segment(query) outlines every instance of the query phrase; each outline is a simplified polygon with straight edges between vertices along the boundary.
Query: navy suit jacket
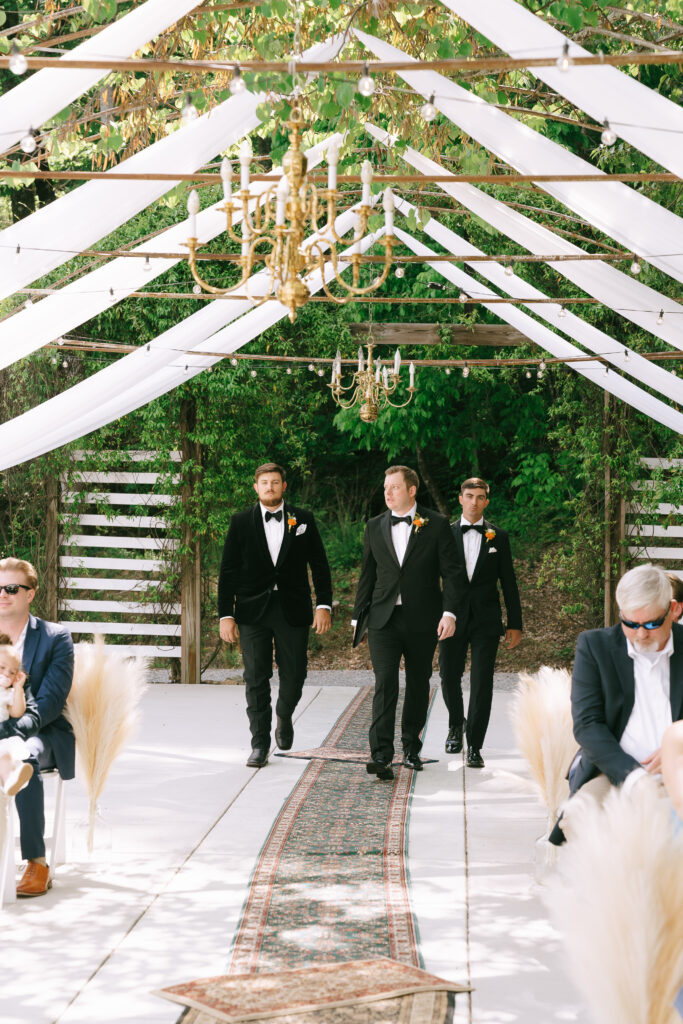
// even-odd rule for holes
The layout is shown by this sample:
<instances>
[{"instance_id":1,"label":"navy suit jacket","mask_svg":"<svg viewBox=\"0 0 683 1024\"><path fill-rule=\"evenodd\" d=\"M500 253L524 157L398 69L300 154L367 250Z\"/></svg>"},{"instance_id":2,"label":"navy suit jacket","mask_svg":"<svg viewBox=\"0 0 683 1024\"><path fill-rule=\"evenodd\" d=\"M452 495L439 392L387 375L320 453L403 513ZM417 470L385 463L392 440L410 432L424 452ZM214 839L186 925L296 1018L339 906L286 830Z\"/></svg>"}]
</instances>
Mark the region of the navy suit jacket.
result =
<instances>
[{"instance_id":1,"label":"navy suit jacket","mask_svg":"<svg viewBox=\"0 0 683 1024\"><path fill-rule=\"evenodd\" d=\"M60 775L65 779L73 779L75 772L75 746L73 732L62 712L72 684L74 664L74 651L71 635L63 626L29 615L29 619L23 651L23 668L28 677L27 685L30 689L34 699L27 703L27 712L20 718L0 723L0 736L18 735L25 739L37 734L45 737L51 746Z\"/></svg>"},{"instance_id":2,"label":"navy suit jacket","mask_svg":"<svg viewBox=\"0 0 683 1024\"><path fill-rule=\"evenodd\" d=\"M629 773L640 764L622 749L619 742L634 707L635 689L633 661L628 655L626 641L621 624L611 627L583 632L579 635L572 678L571 702L575 737L581 748L579 761L571 777L572 794L592 778L603 772L615 786L623 783ZM673 624L672 629L674 649L670 661L670 694L672 721L683 719L683 625Z\"/></svg>"}]
</instances>

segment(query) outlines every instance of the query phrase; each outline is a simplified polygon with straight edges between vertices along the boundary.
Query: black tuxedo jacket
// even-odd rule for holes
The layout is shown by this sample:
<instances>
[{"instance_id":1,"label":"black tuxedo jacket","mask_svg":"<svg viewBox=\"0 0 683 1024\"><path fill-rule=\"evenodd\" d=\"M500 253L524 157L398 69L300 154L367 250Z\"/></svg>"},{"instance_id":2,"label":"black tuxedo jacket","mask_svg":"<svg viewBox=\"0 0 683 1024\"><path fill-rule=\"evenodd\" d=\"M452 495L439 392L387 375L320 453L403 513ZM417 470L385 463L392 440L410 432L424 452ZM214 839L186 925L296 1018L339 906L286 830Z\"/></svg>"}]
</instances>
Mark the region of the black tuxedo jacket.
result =
<instances>
[{"instance_id":1,"label":"black tuxedo jacket","mask_svg":"<svg viewBox=\"0 0 683 1024\"><path fill-rule=\"evenodd\" d=\"M75 772L75 744L72 728L62 713L72 684L74 664L74 652L71 634L62 626L30 615L24 645L22 664L28 678L27 684L33 697L27 699L26 713L20 719L10 719L0 725L0 736L16 734L25 739L38 733L45 736L50 743L60 775L65 779L73 779Z\"/></svg>"},{"instance_id":2,"label":"black tuxedo jacket","mask_svg":"<svg viewBox=\"0 0 683 1024\"><path fill-rule=\"evenodd\" d=\"M365 531L362 567L352 616L357 620L363 610L369 606L368 627L381 628L388 622L400 592L402 604L412 628L421 631L435 630L444 611L456 613L456 592L458 572L456 547L445 516L417 504L417 514L428 521L417 531L413 525L402 566L398 563L391 536L391 511L387 511L369 521Z\"/></svg>"},{"instance_id":3,"label":"black tuxedo jacket","mask_svg":"<svg viewBox=\"0 0 683 1024\"><path fill-rule=\"evenodd\" d=\"M500 580L507 616L507 628L522 630L521 603L512 560L509 537L505 531L484 519L484 528L496 534L490 541L483 535L478 558L470 581L467 574L462 529L459 521L451 526L457 550L459 574L456 614L456 630L461 630L476 621L477 630L500 636L504 631L498 585Z\"/></svg>"},{"instance_id":4,"label":"black tuxedo jacket","mask_svg":"<svg viewBox=\"0 0 683 1024\"><path fill-rule=\"evenodd\" d=\"M235 514L231 520L223 551L218 588L219 617L233 616L238 623L253 624L262 616L275 585L281 594L285 616L290 624L299 626L310 625L313 617L308 571L310 565L318 605L332 605L331 575L322 540L318 531L313 513L301 508L284 504L285 531L277 562L273 565L265 534L261 505L251 508Z\"/></svg>"},{"instance_id":5,"label":"black tuxedo jacket","mask_svg":"<svg viewBox=\"0 0 683 1024\"><path fill-rule=\"evenodd\" d=\"M615 785L623 783L629 773L640 765L620 747L619 742L634 707L635 693L633 660L628 656L626 640L620 624L611 627L583 632L578 638L571 688L572 713L575 737L581 748L579 761L571 781L572 793L601 772ZM683 718L683 626L674 624L672 628L674 649L670 661L670 697L673 722Z\"/></svg>"}]
</instances>

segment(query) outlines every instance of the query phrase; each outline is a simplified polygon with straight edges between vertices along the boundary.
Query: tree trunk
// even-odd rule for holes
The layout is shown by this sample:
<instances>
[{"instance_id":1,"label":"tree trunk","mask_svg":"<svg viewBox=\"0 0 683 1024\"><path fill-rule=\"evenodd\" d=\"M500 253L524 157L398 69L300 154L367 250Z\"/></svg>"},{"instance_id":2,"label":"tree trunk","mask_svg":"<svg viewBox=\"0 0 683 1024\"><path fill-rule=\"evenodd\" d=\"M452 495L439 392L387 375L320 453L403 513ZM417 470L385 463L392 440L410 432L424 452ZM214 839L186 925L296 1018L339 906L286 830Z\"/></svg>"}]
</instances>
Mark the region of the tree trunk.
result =
<instances>
[{"instance_id":1,"label":"tree trunk","mask_svg":"<svg viewBox=\"0 0 683 1024\"><path fill-rule=\"evenodd\" d=\"M426 487L429 491L436 505L438 511L450 518L450 508L440 487L433 477L423 449L416 443L416 455L419 472Z\"/></svg>"},{"instance_id":2,"label":"tree trunk","mask_svg":"<svg viewBox=\"0 0 683 1024\"><path fill-rule=\"evenodd\" d=\"M181 683L199 683L201 678L201 640L200 545L190 528L186 521L183 526L181 570ZM198 461L198 445L189 437L195 428L196 410L193 399L183 399L181 406L181 439L183 467L188 460ZM181 494L184 511L187 520L197 468L194 468L191 477L184 471Z\"/></svg>"}]
</instances>

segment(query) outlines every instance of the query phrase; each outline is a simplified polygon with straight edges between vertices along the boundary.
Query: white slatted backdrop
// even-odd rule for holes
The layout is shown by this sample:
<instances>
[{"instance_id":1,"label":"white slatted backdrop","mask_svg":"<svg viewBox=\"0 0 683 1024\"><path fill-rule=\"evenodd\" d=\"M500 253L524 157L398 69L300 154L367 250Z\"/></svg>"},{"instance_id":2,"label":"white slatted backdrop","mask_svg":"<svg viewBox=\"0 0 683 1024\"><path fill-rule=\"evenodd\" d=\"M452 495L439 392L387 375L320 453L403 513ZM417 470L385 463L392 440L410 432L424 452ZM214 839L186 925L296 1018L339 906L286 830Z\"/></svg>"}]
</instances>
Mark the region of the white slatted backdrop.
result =
<instances>
[{"instance_id":1,"label":"white slatted backdrop","mask_svg":"<svg viewBox=\"0 0 683 1024\"><path fill-rule=\"evenodd\" d=\"M683 580L683 506L662 502L652 505L647 499L647 494L659 486L658 480L644 479L632 485L636 496L626 507L626 536L634 542L628 548L629 555L639 561L648 561L663 565L669 571L674 572ZM645 469L660 470L667 474L680 476L683 471L683 459L668 459L642 458L641 463Z\"/></svg>"},{"instance_id":2,"label":"white slatted backdrop","mask_svg":"<svg viewBox=\"0 0 683 1024\"><path fill-rule=\"evenodd\" d=\"M168 536L168 522L162 510L180 500L175 493L156 493L161 474L143 467L156 459L156 452L135 451L121 452L120 468L98 471L86 467L93 464L91 453L83 451L74 453L75 460L84 466L63 477L61 484L63 534L60 538L60 581L59 602L60 620L72 633L123 637L130 641L114 645L127 653L151 657L179 658L181 654L181 605L176 603L164 603L155 598L166 566L165 555L174 552L178 542ZM182 458L179 452L171 452L171 460L176 463ZM79 514L67 511L78 501ZM103 505L113 509L111 515L103 514ZM174 487L179 478L175 474L172 478ZM142 508L150 514L140 514Z\"/></svg>"}]
</instances>

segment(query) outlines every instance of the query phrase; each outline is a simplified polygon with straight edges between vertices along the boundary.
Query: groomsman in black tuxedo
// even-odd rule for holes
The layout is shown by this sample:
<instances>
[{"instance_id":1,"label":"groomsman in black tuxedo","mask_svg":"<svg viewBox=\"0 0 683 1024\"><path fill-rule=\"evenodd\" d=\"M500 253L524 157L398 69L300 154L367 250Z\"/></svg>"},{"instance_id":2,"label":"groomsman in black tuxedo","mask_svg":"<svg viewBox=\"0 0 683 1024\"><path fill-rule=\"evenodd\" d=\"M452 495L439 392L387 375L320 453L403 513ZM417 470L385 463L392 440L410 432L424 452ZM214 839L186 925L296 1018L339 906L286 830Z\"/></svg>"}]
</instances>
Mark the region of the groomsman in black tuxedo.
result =
<instances>
[{"instance_id":1,"label":"groomsman in black tuxedo","mask_svg":"<svg viewBox=\"0 0 683 1024\"><path fill-rule=\"evenodd\" d=\"M272 718L270 681L273 671L273 650L278 667L280 680L276 711L275 740L280 749L289 750L293 742L292 715L301 696L307 670L307 644L311 622L318 635L330 630L332 597L331 575L323 544L312 512L284 502L287 484L284 471L278 464L268 463L256 468L254 487L259 500L255 506L232 516L224 547L219 577L218 596L221 639L232 644L241 636L248 715L252 739L252 750L246 766L260 768L268 762ZM313 615L308 574L310 565L318 605Z\"/></svg>"},{"instance_id":2,"label":"groomsman in black tuxedo","mask_svg":"<svg viewBox=\"0 0 683 1024\"><path fill-rule=\"evenodd\" d=\"M481 752L488 725L492 701L494 666L500 638L504 634L508 649L516 647L522 640L522 622L521 605L507 533L484 518L484 511L489 503L489 485L481 478L471 478L462 483L459 499L463 511L460 521L451 525L457 549L460 572L456 609L456 628L454 636L440 643L439 662L443 697L449 712L449 730L445 746L446 753L458 753L463 749L463 728L467 733L467 766L475 768L485 767ZM469 646L471 654L470 699L465 723L461 682ZM500 581L507 614L507 630L503 625L498 587Z\"/></svg>"},{"instance_id":3,"label":"groomsman in black tuxedo","mask_svg":"<svg viewBox=\"0 0 683 1024\"><path fill-rule=\"evenodd\" d=\"M387 511L369 521L366 528L361 573L354 606L354 623L367 617L369 647L375 678L375 689L370 737L371 759L366 766L368 772L383 780L393 779L394 727L399 688L399 666L402 655L405 660L406 686L401 725L403 764L415 770L422 770L420 734L426 722L433 657L437 641L453 634L455 625L457 554L447 518L415 502L420 478L407 466L392 466L386 470L384 489Z\"/></svg>"}]
</instances>

